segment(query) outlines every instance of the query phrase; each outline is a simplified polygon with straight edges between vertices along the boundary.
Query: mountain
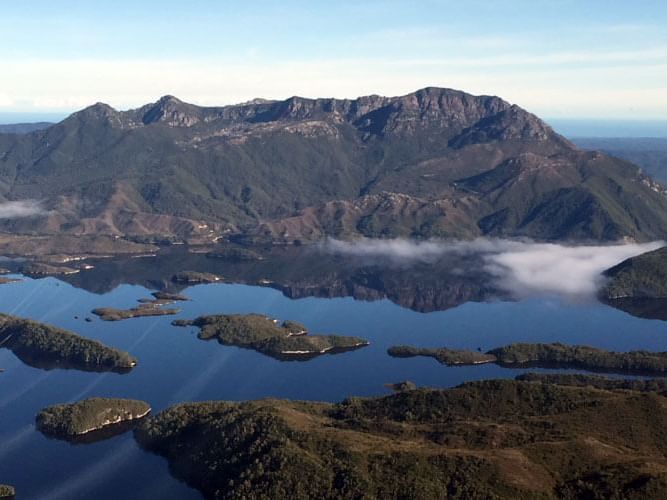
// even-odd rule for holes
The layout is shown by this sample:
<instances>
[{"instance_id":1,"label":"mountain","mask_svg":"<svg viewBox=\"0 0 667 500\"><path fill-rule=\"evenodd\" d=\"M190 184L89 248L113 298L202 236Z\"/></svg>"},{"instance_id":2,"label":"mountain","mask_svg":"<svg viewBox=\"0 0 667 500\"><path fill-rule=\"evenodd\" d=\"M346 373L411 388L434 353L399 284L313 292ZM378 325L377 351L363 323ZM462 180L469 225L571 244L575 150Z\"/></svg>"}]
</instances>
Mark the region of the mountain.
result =
<instances>
[{"instance_id":1,"label":"mountain","mask_svg":"<svg viewBox=\"0 0 667 500\"><path fill-rule=\"evenodd\" d=\"M39 130L47 128L54 124L50 122L36 122L34 123L27 123L5 124L0 124L0 134L24 134Z\"/></svg>"},{"instance_id":2,"label":"mountain","mask_svg":"<svg viewBox=\"0 0 667 500\"><path fill-rule=\"evenodd\" d=\"M168 96L137 109L122 112L99 102L46 129L22 135L0 135L0 200L39 200L42 209L34 216L0 220L0 231L13 234L67 234L209 242L224 236L241 241L308 242L330 235L342 238L365 237L427 237L525 236L546 240L648 240L667 236L667 198L662 187L630 163L596 152L581 151L529 112L494 96L476 96L450 89L428 88L400 97L365 96L354 100L290 98L283 101L258 100L224 107L199 107Z\"/></svg>"},{"instance_id":3,"label":"mountain","mask_svg":"<svg viewBox=\"0 0 667 500\"><path fill-rule=\"evenodd\" d=\"M616 157L621 158L641 166L645 172L660 182L667 182L667 138L654 137L638 138L632 137L610 138L591 138L582 137L571 139L581 149L599 150Z\"/></svg>"}]
</instances>

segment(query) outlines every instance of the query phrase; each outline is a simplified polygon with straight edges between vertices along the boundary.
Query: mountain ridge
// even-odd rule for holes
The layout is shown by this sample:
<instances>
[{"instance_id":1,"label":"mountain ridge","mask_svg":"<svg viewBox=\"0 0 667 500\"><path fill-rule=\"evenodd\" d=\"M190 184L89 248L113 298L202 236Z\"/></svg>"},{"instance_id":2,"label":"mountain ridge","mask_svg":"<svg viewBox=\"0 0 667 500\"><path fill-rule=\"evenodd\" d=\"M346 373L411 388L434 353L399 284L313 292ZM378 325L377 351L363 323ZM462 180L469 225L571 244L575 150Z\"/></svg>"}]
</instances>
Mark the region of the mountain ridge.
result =
<instances>
[{"instance_id":1,"label":"mountain ridge","mask_svg":"<svg viewBox=\"0 0 667 500\"><path fill-rule=\"evenodd\" d=\"M295 96L281 101L258 100L220 107L199 107L168 95L136 109L120 111L98 102L43 130L19 136L0 134L0 200L39 199L46 213L26 218L0 220L0 231L13 234L95 234L134 238L160 237L189 242L210 242L231 237L278 243L309 242L328 236L351 238L359 237L470 238L483 235L531 237L542 240L580 240L655 239L667 236L667 200L664 189L631 164L599 153L581 151L533 114L496 96L476 96L456 90L429 87L396 98L373 95L350 99L312 99Z\"/></svg>"}]
</instances>

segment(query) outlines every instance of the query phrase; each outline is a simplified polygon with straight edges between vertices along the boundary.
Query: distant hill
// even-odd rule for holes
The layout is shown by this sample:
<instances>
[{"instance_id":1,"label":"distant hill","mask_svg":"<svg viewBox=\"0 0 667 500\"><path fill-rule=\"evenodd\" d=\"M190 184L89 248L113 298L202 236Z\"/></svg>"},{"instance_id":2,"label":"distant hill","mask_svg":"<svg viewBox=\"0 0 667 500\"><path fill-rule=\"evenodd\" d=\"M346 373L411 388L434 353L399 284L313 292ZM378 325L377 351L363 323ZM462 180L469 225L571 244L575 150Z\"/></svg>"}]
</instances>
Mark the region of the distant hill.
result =
<instances>
[{"instance_id":1,"label":"distant hill","mask_svg":"<svg viewBox=\"0 0 667 500\"><path fill-rule=\"evenodd\" d=\"M29 133L35 131L44 129L49 127L54 124L50 122L38 122L34 123L28 123L6 124L0 124L0 134L22 134Z\"/></svg>"},{"instance_id":2,"label":"distant hill","mask_svg":"<svg viewBox=\"0 0 667 500\"><path fill-rule=\"evenodd\" d=\"M223 236L247 241L308 242L330 235L342 238L365 237L427 237L525 236L546 240L580 240L655 239L667 236L667 198L662 187L641 172L636 165L601 153L582 151L531 113L494 96L476 96L450 89L428 88L400 97L365 96L354 100L290 98L283 101L254 100L244 104L220 107L199 107L168 96L134 110L120 112L99 102L46 129L24 135L0 134L0 200L40 200L43 210L31 217L0 220L0 230L12 233L49 234L83 234L210 241Z\"/></svg>"},{"instance_id":3,"label":"distant hill","mask_svg":"<svg viewBox=\"0 0 667 500\"><path fill-rule=\"evenodd\" d=\"M643 168L648 175L663 183L667 183L667 138L590 138L580 137L571 139L577 146L583 149L603 151L607 154L633 162Z\"/></svg>"}]
</instances>

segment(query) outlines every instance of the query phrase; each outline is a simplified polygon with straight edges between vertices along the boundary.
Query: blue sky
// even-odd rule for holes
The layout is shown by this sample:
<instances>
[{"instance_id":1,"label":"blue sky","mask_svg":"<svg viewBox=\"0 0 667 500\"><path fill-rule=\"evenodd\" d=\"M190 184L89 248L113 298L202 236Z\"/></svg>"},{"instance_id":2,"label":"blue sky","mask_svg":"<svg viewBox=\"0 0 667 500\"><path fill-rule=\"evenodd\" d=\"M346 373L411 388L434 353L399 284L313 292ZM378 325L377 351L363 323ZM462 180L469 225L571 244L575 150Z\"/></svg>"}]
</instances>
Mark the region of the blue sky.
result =
<instances>
[{"instance_id":1,"label":"blue sky","mask_svg":"<svg viewBox=\"0 0 667 500\"><path fill-rule=\"evenodd\" d=\"M0 112L68 112L101 100L122 109L153 101L163 94L174 94L185 100L204 105L236 103L256 97L284 98L292 95L350 97L373 93L397 96L430 85L457 88L478 94L495 94L548 118L667 119L667 2L647 0L621 1L610 0L402 1L210 1L117 1L112 2L33 0L29 2L0 2Z\"/></svg>"}]
</instances>

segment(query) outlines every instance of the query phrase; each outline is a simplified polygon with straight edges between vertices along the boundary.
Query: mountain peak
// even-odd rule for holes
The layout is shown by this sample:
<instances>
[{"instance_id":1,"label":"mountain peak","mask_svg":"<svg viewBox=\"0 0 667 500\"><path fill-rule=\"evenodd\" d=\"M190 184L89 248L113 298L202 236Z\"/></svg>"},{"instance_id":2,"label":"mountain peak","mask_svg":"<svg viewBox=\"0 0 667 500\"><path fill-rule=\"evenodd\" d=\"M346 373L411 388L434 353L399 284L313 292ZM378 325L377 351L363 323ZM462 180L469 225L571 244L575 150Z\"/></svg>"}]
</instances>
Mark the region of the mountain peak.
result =
<instances>
[{"instance_id":1,"label":"mountain peak","mask_svg":"<svg viewBox=\"0 0 667 500\"><path fill-rule=\"evenodd\" d=\"M165 95L153 104L150 104L140 109L144 111L141 120L145 125L161 122L173 127L190 127L200 122L201 108L191 104L186 103L171 95Z\"/></svg>"}]
</instances>

